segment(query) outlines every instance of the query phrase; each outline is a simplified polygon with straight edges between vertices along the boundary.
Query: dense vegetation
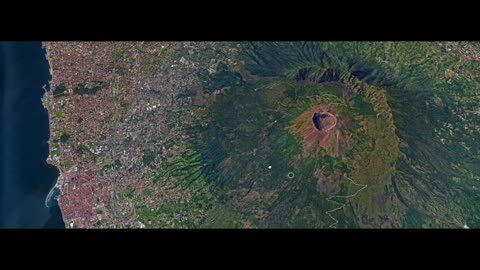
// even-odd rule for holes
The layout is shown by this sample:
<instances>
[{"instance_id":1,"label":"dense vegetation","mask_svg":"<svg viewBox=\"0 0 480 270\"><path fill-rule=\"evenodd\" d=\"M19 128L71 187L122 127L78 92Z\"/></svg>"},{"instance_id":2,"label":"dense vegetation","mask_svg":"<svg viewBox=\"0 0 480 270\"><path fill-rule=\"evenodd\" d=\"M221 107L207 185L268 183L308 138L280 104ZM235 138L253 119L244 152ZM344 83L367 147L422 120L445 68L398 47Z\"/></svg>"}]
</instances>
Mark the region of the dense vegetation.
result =
<instances>
[{"instance_id":1,"label":"dense vegetation","mask_svg":"<svg viewBox=\"0 0 480 270\"><path fill-rule=\"evenodd\" d=\"M425 42L247 42L238 44L221 43L216 50L208 50L196 56L204 65L196 75L198 85L175 98L190 104L176 116L188 142L180 145L171 140L162 145L170 154L162 158L161 166L148 170L144 177L148 180L140 194L132 195L133 189L126 191L122 198L133 201L139 221L151 227L293 227L298 228L355 227L449 227L480 227L480 212L476 204L480 199L477 191L480 187L479 108L479 45L475 43L458 44ZM331 113L330 123L336 123L330 137L311 136L315 116L320 110ZM155 164L157 150L145 149L142 160L145 165Z\"/></svg>"}]
</instances>

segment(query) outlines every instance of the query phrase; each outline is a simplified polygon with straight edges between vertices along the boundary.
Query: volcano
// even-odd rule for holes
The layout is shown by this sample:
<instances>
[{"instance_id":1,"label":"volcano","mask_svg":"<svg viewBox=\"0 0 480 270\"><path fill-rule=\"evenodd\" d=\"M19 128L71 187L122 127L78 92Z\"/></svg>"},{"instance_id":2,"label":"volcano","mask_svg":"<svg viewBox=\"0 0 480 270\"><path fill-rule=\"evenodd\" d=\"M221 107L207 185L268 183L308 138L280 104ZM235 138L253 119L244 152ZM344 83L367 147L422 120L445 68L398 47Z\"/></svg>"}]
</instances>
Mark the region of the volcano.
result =
<instances>
[{"instance_id":1,"label":"volcano","mask_svg":"<svg viewBox=\"0 0 480 270\"><path fill-rule=\"evenodd\" d=\"M294 121L294 124L290 128L293 133L303 138L303 146L305 151L311 151L318 147L321 147L325 149L330 156L339 156L344 153L348 146L341 130L342 123L341 118L339 120L339 114L335 107L331 106L315 106L301 115Z\"/></svg>"}]
</instances>

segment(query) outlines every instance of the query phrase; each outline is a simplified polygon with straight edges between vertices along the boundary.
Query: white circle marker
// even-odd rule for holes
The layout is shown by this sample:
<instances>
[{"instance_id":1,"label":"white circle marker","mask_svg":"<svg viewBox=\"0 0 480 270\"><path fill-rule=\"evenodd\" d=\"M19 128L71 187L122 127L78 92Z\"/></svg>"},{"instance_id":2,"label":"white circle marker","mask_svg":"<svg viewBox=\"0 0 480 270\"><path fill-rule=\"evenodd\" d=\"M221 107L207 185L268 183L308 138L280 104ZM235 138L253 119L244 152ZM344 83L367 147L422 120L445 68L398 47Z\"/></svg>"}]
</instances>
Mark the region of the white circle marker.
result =
<instances>
[{"instance_id":1,"label":"white circle marker","mask_svg":"<svg viewBox=\"0 0 480 270\"><path fill-rule=\"evenodd\" d=\"M272 167L273 166L268 166L268 169L271 169Z\"/></svg>"}]
</instances>

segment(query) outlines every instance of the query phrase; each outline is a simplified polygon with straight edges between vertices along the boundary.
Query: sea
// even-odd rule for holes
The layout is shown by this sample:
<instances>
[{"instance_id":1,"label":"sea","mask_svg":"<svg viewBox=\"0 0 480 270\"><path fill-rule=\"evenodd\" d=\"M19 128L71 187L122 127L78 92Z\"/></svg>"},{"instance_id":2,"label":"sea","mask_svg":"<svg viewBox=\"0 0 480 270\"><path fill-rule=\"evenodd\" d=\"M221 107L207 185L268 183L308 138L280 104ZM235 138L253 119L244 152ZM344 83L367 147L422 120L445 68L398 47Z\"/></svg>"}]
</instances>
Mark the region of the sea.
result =
<instances>
[{"instance_id":1,"label":"sea","mask_svg":"<svg viewBox=\"0 0 480 270\"><path fill-rule=\"evenodd\" d=\"M56 200L60 190L54 188L60 172L55 167L47 163L48 151L49 128L48 113L42 104L41 99L45 92L44 88L49 89L48 83L50 79L49 68L45 53L41 46L41 42L0 42L0 228L65 228L61 212Z\"/></svg>"}]
</instances>

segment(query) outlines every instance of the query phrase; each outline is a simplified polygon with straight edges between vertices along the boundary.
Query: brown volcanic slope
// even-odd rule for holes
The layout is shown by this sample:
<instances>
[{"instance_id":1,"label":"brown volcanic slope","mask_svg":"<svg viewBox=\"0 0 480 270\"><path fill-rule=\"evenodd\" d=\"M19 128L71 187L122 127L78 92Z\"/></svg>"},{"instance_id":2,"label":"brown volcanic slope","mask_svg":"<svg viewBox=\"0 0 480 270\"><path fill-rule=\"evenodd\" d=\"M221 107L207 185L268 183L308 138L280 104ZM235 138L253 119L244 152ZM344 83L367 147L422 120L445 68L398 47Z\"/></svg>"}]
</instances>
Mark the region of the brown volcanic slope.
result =
<instances>
[{"instance_id":1,"label":"brown volcanic slope","mask_svg":"<svg viewBox=\"0 0 480 270\"><path fill-rule=\"evenodd\" d=\"M309 153L315 150L319 146L326 150L329 155L334 156L341 156L348 148L348 144L341 129L344 124L337 108L333 106L325 106L317 105L306 111L297 118L295 119L293 124L290 128L290 132L304 139L302 143L305 152Z\"/></svg>"}]
</instances>

